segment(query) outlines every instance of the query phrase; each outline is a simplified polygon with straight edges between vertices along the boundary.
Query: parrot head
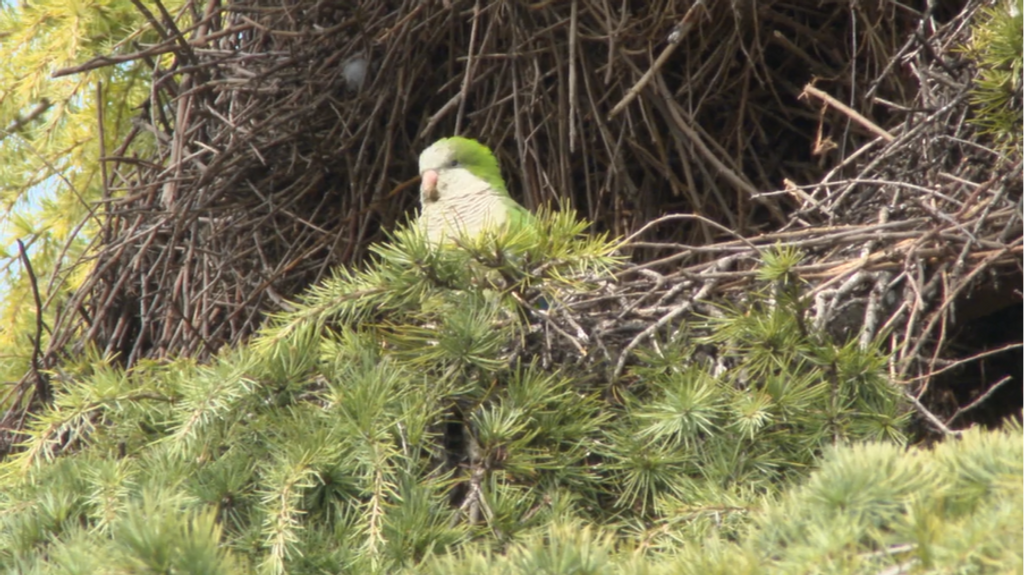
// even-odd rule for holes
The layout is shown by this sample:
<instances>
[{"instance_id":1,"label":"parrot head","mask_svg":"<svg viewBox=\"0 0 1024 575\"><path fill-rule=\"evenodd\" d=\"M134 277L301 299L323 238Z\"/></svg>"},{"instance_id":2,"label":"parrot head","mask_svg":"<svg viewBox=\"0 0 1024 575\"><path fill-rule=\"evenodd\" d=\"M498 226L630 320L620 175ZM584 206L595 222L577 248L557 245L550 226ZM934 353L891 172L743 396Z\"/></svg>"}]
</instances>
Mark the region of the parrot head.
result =
<instances>
[{"instance_id":1,"label":"parrot head","mask_svg":"<svg viewBox=\"0 0 1024 575\"><path fill-rule=\"evenodd\" d=\"M461 137L451 137L438 140L421 153L419 160L419 166L421 178L421 202L424 207L437 202L453 202L463 197L483 193L496 193L508 195L496 158L487 147L475 140Z\"/></svg>"},{"instance_id":2,"label":"parrot head","mask_svg":"<svg viewBox=\"0 0 1024 575\"><path fill-rule=\"evenodd\" d=\"M529 213L509 196L495 156L487 147L475 140L461 137L451 137L438 140L421 153L419 160L421 184L420 190L421 210L418 221L430 242L436 244L449 243L466 236L473 236L502 227L529 222Z\"/></svg>"}]
</instances>

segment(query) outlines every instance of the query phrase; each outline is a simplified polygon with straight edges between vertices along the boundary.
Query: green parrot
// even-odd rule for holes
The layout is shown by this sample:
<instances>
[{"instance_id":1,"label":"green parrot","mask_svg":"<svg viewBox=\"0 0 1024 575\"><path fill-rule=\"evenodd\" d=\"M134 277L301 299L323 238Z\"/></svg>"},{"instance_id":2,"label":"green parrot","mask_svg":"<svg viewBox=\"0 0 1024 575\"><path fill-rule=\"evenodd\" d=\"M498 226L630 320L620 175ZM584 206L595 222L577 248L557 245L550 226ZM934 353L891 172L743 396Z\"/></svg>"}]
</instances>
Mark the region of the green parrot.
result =
<instances>
[{"instance_id":1,"label":"green parrot","mask_svg":"<svg viewBox=\"0 0 1024 575\"><path fill-rule=\"evenodd\" d=\"M491 150L476 140L460 137L439 139L419 155L419 167L421 179L421 212L417 223L423 228L429 241L435 245L453 241L462 237L472 237L489 230L520 225L530 220L531 214L509 196L496 159Z\"/></svg>"}]
</instances>

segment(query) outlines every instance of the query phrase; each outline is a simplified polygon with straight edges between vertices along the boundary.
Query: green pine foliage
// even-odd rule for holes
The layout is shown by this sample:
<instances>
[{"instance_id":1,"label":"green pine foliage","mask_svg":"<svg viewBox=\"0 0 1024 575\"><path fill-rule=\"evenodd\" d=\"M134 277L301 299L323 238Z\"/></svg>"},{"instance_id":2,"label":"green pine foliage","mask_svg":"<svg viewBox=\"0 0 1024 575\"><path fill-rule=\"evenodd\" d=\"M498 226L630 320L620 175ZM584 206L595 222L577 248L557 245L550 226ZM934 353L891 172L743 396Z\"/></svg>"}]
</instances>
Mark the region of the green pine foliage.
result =
<instances>
[{"instance_id":1,"label":"green pine foliage","mask_svg":"<svg viewBox=\"0 0 1024 575\"><path fill-rule=\"evenodd\" d=\"M773 251L747 304L665 328L635 358L620 381L608 382L612 369L600 363L586 368L549 367L535 352L538 301L553 310L612 278L621 265L615 242L589 235L571 213L540 214L536 228L435 250L414 230L400 231L360 270L341 270L273 320L249 346L225 351L207 365L184 360L142 363L128 372L91 356L53 373L56 396L51 408L37 416L21 452L0 464L0 570L25 573L608 573L879 572L902 564L917 572L1007 570L1021 565L1021 431L975 432L929 451L904 447L905 410L885 376L885 358L875 350L837 344L803 324L802 287L788 272L800 254Z\"/></svg>"},{"instance_id":2,"label":"green pine foliage","mask_svg":"<svg viewBox=\"0 0 1024 575\"><path fill-rule=\"evenodd\" d=\"M977 114L971 121L985 132L993 136L997 143L1009 153L1020 154L1022 129L1024 121L1024 0L1000 0L997 5L984 9L972 29L971 43L964 50L978 65L979 73L971 92L971 101Z\"/></svg>"},{"instance_id":3,"label":"green pine foliage","mask_svg":"<svg viewBox=\"0 0 1024 575\"><path fill-rule=\"evenodd\" d=\"M675 541L664 553L651 553L648 538L615 536L611 529L598 529L562 517L524 535L520 541L497 552L485 544L473 543L456 553L433 556L414 572L446 575L485 573L506 575L567 574L723 575L827 573L1020 573L1024 565L1021 549L1024 545L1024 490L1022 486L1024 441L1019 425L1002 431L968 430L960 439L939 444L932 449L914 448L909 450L889 442L846 444L828 449L819 467L806 480L754 509L742 532L735 536L710 531L704 538L679 531L679 525L664 525L657 535Z\"/></svg>"}]
</instances>

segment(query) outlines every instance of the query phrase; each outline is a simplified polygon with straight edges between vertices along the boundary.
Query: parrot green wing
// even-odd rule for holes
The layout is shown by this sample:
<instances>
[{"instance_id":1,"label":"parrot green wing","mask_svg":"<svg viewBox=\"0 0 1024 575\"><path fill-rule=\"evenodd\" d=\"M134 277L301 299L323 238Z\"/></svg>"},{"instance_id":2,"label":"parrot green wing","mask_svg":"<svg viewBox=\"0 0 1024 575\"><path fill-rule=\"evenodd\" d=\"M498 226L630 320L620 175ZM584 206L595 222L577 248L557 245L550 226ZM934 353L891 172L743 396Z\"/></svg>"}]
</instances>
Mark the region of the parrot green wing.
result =
<instances>
[{"instance_id":1,"label":"parrot green wing","mask_svg":"<svg viewBox=\"0 0 1024 575\"><path fill-rule=\"evenodd\" d=\"M532 225L534 221L534 216L528 210L506 194L502 200L502 204L507 212L507 222L510 227L518 227L526 225Z\"/></svg>"}]
</instances>

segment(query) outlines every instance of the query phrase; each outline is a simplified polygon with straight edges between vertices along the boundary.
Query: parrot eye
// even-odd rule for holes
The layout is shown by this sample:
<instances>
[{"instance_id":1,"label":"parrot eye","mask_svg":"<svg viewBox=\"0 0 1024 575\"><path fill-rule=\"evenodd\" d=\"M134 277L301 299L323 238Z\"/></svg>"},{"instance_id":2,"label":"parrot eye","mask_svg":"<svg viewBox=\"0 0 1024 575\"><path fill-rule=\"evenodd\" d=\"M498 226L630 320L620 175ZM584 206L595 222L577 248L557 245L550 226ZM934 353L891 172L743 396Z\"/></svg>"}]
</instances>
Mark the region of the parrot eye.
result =
<instances>
[{"instance_id":1,"label":"parrot eye","mask_svg":"<svg viewBox=\"0 0 1024 575\"><path fill-rule=\"evenodd\" d=\"M449 162L449 167L458 167L459 163L459 160L455 159L454 159Z\"/></svg>"}]
</instances>

